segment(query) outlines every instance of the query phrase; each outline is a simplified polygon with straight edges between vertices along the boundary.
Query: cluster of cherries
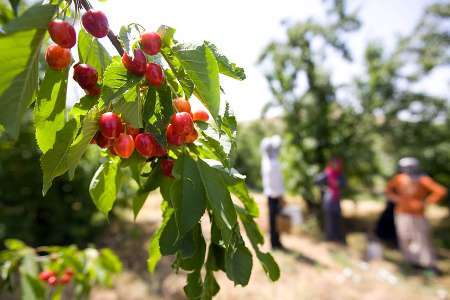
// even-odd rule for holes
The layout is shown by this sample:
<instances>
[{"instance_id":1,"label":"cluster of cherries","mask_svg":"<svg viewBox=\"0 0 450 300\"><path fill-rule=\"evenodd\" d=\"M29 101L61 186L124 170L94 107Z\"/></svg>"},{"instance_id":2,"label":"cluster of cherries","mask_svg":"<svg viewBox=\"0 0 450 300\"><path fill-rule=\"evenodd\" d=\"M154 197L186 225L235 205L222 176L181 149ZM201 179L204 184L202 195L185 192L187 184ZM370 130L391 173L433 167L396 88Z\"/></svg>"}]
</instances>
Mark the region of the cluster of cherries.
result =
<instances>
[{"instance_id":1,"label":"cluster of cherries","mask_svg":"<svg viewBox=\"0 0 450 300\"><path fill-rule=\"evenodd\" d=\"M152 55L156 55L161 50L161 38L156 32L144 32L140 37L140 43L142 50L139 48L134 49L132 57L125 52L122 56L122 63L129 72L135 75L141 76L145 75L149 85L156 87L160 87L164 82L164 74L160 65L152 62L148 63L145 54ZM74 28L70 23L60 20L54 20L49 23L48 28L50 36L55 43L51 45L47 48L45 58L50 68L59 71L66 69L70 65L72 58L70 50L76 43L76 33ZM74 67L73 79L85 90L88 95L95 96L99 95L102 89L97 85L98 77L98 73L96 69L87 64L81 63L76 63ZM108 35L109 31L109 25L106 15L101 11L91 9L84 13L81 19L84 29L96 38L102 38Z\"/></svg>"},{"instance_id":2,"label":"cluster of cherries","mask_svg":"<svg viewBox=\"0 0 450 300\"><path fill-rule=\"evenodd\" d=\"M44 282L47 282L49 285L54 286L59 285L57 284L64 285L70 283L74 274L74 272L70 269L66 269L60 277L58 278L57 274L53 271L49 270L43 271L39 273L39 279Z\"/></svg>"},{"instance_id":3,"label":"cluster of cherries","mask_svg":"<svg viewBox=\"0 0 450 300\"><path fill-rule=\"evenodd\" d=\"M120 116L113 112L106 112L101 115L98 122L99 129L91 142L104 149L108 149L112 155L116 155L122 158L129 158L135 150L142 156L147 159L156 157L163 158L161 161L161 169L166 176L172 176L173 160L167 157L167 151L159 144L157 140L152 134L133 127L129 124L123 122ZM208 113L202 110L192 113L189 101L181 98L176 98L173 103L178 112L172 115L170 123L166 129L166 137L169 144L176 146L192 143L198 138L198 134L194 127L194 121L208 121L209 117Z\"/></svg>"}]
</instances>

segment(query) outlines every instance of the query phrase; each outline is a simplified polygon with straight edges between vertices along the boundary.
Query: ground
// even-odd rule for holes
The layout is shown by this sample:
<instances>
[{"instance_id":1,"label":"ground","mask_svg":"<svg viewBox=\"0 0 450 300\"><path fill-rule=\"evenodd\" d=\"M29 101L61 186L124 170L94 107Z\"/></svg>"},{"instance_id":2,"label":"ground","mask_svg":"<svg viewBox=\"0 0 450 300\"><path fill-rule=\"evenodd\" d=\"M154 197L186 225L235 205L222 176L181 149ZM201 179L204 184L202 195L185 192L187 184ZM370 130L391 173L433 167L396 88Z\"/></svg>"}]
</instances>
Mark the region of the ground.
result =
<instances>
[{"instance_id":1,"label":"ground","mask_svg":"<svg viewBox=\"0 0 450 300\"><path fill-rule=\"evenodd\" d=\"M450 253L444 249L439 249L439 265L445 276L437 277L430 273L415 271L403 263L401 256L396 250L384 248L383 258L369 262L363 260L367 243L366 234L383 208L383 203L370 201L357 202L343 201L343 210L349 230L347 237L348 245L342 246L326 243L310 234L307 226L282 237L283 242L290 252L274 251L274 256L281 268L281 279L274 283L266 277L260 265L255 261L249 285L245 288L233 286L223 273L217 274L221 290L216 299L256 299L260 300L269 299L295 300L302 299L361 299L365 300L404 299L412 300L427 299L449 299L450 285ZM124 263L124 272L118 277L112 290L94 289L91 300L123 300L184 299L182 289L185 279L184 274L173 274L170 268L171 258L163 258L154 274L148 274L146 270L147 247L149 238L160 222L159 199L158 194L152 194L135 222L129 212L122 212L121 221L114 222L99 245L111 247L119 254ZM449 220L448 209L438 207L432 207L426 212L434 227ZM261 215L258 221L262 229L267 231L267 217L265 199L260 195L255 195L261 207ZM291 203L298 203L296 199L289 199Z\"/></svg>"}]
</instances>

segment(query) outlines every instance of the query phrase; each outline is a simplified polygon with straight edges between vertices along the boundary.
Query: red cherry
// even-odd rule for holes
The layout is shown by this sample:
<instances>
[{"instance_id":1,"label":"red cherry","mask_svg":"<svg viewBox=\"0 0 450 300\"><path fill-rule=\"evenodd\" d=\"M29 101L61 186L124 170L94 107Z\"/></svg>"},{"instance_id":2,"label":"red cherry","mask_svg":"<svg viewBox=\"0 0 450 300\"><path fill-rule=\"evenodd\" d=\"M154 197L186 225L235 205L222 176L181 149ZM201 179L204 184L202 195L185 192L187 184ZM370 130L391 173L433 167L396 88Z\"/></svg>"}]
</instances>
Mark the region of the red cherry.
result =
<instances>
[{"instance_id":1,"label":"red cherry","mask_svg":"<svg viewBox=\"0 0 450 300\"><path fill-rule=\"evenodd\" d=\"M132 136L124 133L121 133L118 138L117 137L114 141L113 148L115 152L119 157L124 158L129 158L132 154L135 148L135 144Z\"/></svg>"},{"instance_id":2,"label":"red cherry","mask_svg":"<svg viewBox=\"0 0 450 300\"><path fill-rule=\"evenodd\" d=\"M95 97L96 96L100 95L101 91L102 91L101 88L96 85L90 88L85 90L85 91L87 94L87 95Z\"/></svg>"},{"instance_id":3,"label":"red cherry","mask_svg":"<svg viewBox=\"0 0 450 300\"><path fill-rule=\"evenodd\" d=\"M60 20L55 20L48 23L48 30L51 38L55 43L64 48L72 48L76 43L76 33L74 27L70 23Z\"/></svg>"},{"instance_id":4,"label":"red cherry","mask_svg":"<svg viewBox=\"0 0 450 300\"><path fill-rule=\"evenodd\" d=\"M83 14L82 18L82 22L83 26L86 30L88 32L95 37L99 38L103 38L108 34L109 30L109 26L108 21L106 16L103 12L98 10L91 9Z\"/></svg>"},{"instance_id":5,"label":"red cherry","mask_svg":"<svg viewBox=\"0 0 450 300\"><path fill-rule=\"evenodd\" d=\"M95 68L87 64L78 64L74 65L74 70L73 79L84 89L88 90L92 89L96 86L98 79L98 74Z\"/></svg>"},{"instance_id":6,"label":"red cherry","mask_svg":"<svg viewBox=\"0 0 450 300\"><path fill-rule=\"evenodd\" d=\"M68 268L65 270L65 274L69 274L67 275L73 276L74 275L74 271L72 269Z\"/></svg>"},{"instance_id":7,"label":"red cherry","mask_svg":"<svg viewBox=\"0 0 450 300\"><path fill-rule=\"evenodd\" d=\"M160 51L161 47L161 38L158 33L152 32L144 32L141 36L141 45L145 53L149 54L150 55L155 55Z\"/></svg>"},{"instance_id":8,"label":"red cherry","mask_svg":"<svg viewBox=\"0 0 450 300\"><path fill-rule=\"evenodd\" d=\"M160 166L162 171L165 176L169 177L173 177L172 172L173 167L175 162L171 159L163 159L161 162Z\"/></svg>"},{"instance_id":9,"label":"red cherry","mask_svg":"<svg viewBox=\"0 0 450 300\"><path fill-rule=\"evenodd\" d=\"M203 110L201 110L193 113L193 121L200 121L207 122L209 120L209 116L207 112Z\"/></svg>"},{"instance_id":10,"label":"red cherry","mask_svg":"<svg viewBox=\"0 0 450 300\"><path fill-rule=\"evenodd\" d=\"M171 119L171 123L173 126L176 133L183 136L193 131L193 122L192 118L190 114L186 112L180 112L172 115Z\"/></svg>"},{"instance_id":11,"label":"red cherry","mask_svg":"<svg viewBox=\"0 0 450 300\"><path fill-rule=\"evenodd\" d=\"M119 136L123 131L123 127L121 118L116 114L112 112L107 112L103 114L102 115L99 120L99 129L100 131L103 136L109 139L113 139L119 137Z\"/></svg>"},{"instance_id":12,"label":"red cherry","mask_svg":"<svg viewBox=\"0 0 450 300\"><path fill-rule=\"evenodd\" d=\"M52 44L47 48L45 56L46 61L51 69L58 70L56 71L61 71L68 67L70 65L71 59L71 55L70 50L59 46L55 44Z\"/></svg>"},{"instance_id":13,"label":"red cherry","mask_svg":"<svg viewBox=\"0 0 450 300\"><path fill-rule=\"evenodd\" d=\"M146 69L145 76L150 85L155 87L159 87L163 84L164 80L164 74L162 69L160 65L155 63L148 63L146 67Z\"/></svg>"},{"instance_id":14,"label":"red cherry","mask_svg":"<svg viewBox=\"0 0 450 300\"><path fill-rule=\"evenodd\" d=\"M178 112L185 112L190 113L191 111L191 107L190 102L180 97L173 100L173 103Z\"/></svg>"},{"instance_id":15,"label":"red cherry","mask_svg":"<svg viewBox=\"0 0 450 300\"><path fill-rule=\"evenodd\" d=\"M130 124L126 124L126 133L130 135L134 138L140 133L141 133L141 129L132 127Z\"/></svg>"},{"instance_id":16,"label":"red cherry","mask_svg":"<svg viewBox=\"0 0 450 300\"><path fill-rule=\"evenodd\" d=\"M94 138L95 140L95 142L100 148L105 149L111 146L113 141L105 137L99 132L97 132Z\"/></svg>"},{"instance_id":17,"label":"red cherry","mask_svg":"<svg viewBox=\"0 0 450 300\"><path fill-rule=\"evenodd\" d=\"M59 283L63 285L67 284L71 281L72 277L73 276L67 273L64 273L61 277L59 281Z\"/></svg>"},{"instance_id":18,"label":"red cherry","mask_svg":"<svg viewBox=\"0 0 450 300\"><path fill-rule=\"evenodd\" d=\"M191 129L193 130L187 134L184 138L184 142L187 143L192 143L198 138L198 134L196 130L195 129Z\"/></svg>"},{"instance_id":19,"label":"red cherry","mask_svg":"<svg viewBox=\"0 0 450 300\"><path fill-rule=\"evenodd\" d=\"M166 134L167 142L170 144L178 146L182 145L184 141L184 137L176 132L175 133L174 126L171 124L169 124L166 130Z\"/></svg>"},{"instance_id":20,"label":"red cherry","mask_svg":"<svg viewBox=\"0 0 450 300\"><path fill-rule=\"evenodd\" d=\"M55 276L55 273L53 271L47 270L48 271L43 271L39 273L39 279L43 281L47 281L50 277Z\"/></svg>"},{"instance_id":21,"label":"red cherry","mask_svg":"<svg viewBox=\"0 0 450 300\"><path fill-rule=\"evenodd\" d=\"M56 276L50 276L47 280L48 284L52 286L54 286L58 284L58 280Z\"/></svg>"},{"instance_id":22,"label":"red cherry","mask_svg":"<svg viewBox=\"0 0 450 300\"><path fill-rule=\"evenodd\" d=\"M134 52L134 56L133 58L129 56L125 51L123 55L122 56L122 62L125 67L129 72L139 76L145 75L147 62L144 52L140 49L135 49Z\"/></svg>"},{"instance_id":23,"label":"red cherry","mask_svg":"<svg viewBox=\"0 0 450 300\"><path fill-rule=\"evenodd\" d=\"M135 139L135 145L136 149L142 156L147 158L156 156L155 155L155 153L159 145L160 148L160 146L154 136L149 133L145 132L137 135Z\"/></svg>"}]
</instances>

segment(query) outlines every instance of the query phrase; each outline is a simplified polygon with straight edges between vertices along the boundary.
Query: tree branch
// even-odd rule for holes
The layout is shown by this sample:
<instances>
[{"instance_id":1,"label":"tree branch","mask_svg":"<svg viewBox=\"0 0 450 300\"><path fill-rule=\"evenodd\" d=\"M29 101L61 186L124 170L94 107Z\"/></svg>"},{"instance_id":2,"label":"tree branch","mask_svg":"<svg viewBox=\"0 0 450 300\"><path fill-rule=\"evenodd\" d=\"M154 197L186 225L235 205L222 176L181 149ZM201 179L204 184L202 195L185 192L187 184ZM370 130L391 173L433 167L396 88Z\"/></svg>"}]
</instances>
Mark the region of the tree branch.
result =
<instances>
[{"instance_id":1,"label":"tree branch","mask_svg":"<svg viewBox=\"0 0 450 300\"><path fill-rule=\"evenodd\" d=\"M124 50L120 42L117 37L112 30L109 29L109 31L107 35L108 38L119 54L122 56L124 52ZM91 4L86 0L79 0L79 2L81 5L86 11L93 8Z\"/></svg>"}]
</instances>

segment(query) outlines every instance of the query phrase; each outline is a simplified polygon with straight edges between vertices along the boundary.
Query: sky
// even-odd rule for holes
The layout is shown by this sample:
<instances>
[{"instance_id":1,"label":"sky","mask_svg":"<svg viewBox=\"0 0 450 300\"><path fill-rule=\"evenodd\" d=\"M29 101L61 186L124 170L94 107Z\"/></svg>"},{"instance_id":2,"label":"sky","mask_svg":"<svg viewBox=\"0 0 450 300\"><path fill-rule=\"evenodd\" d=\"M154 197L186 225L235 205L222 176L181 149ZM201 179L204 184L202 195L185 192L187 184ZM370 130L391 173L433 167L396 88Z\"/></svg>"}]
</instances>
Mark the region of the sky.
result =
<instances>
[{"instance_id":1,"label":"sky","mask_svg":"<svg viewBox=\"0 0 450 300\"><path fill-rule=\"evenodd\" d=\"M225 93L221 98L229 102L239 121L245 121L259 118L262 107L272 98L265 80L262 68L255 63L262 50L271 40L283 40L285 29L281 24L282 20L305 20L309 17L324 18L324 8L322 0L264 0L256 1L234 0L223 1L207 0L197 0L183 1L179 0L165 1L131 0L124 1L110 0L103 3L94 0L92 3L95 7L104 11L108 17L111 29L118 34L120 26L133 22L141 24L149 31L155 31L162 24L176 28L175 38L182 42L199 42L206 40L213 42L228 58L245 69L247 80L237 81L224 77L222 83ZM422 14L425 7L434 1L428 0L409 0L405 6L405 0L351 0L352 7L358 8L363 25L359 33L348 36L348 41L355 60L351 65L344 63L336 56L325 62L325 67L332 72L332 80L336 83L346 83L361 72L361 65L364 48L369 40L377 40L382 42L388 50L393 48L396 36L410 32ZM433 80L418 88L430 89L437 94L448 93L449 73L433 74ZM113 51L105 37L101 42Z\"/></svg>"}]
</instances>

